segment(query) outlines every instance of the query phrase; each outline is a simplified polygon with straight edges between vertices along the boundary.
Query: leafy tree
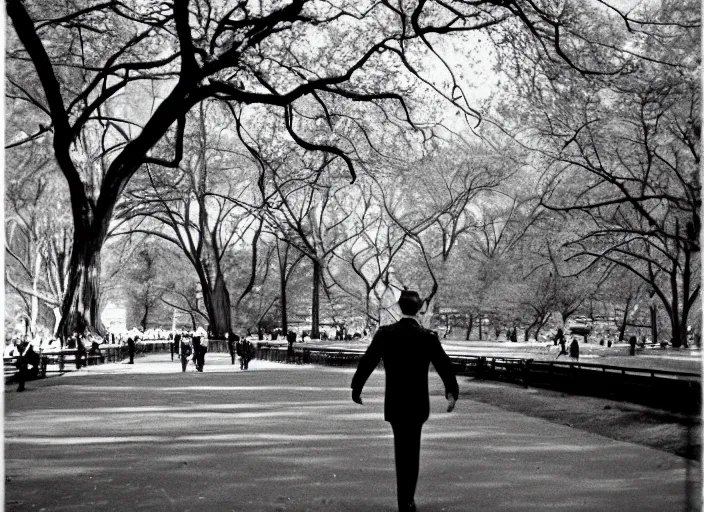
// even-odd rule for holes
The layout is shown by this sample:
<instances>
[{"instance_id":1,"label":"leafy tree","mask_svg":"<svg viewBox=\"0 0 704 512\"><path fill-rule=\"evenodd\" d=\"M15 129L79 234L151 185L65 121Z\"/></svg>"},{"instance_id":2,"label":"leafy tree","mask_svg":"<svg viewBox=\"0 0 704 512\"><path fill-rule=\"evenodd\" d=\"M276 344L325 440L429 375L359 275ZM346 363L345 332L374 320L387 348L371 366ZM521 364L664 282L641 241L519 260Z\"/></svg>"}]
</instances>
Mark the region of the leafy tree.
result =
<instances>
[{"instance_id":1,"label":"leafy tree","mask_svg":"<svg viewBox=\"0 0 704 512\"><path fill-rule=\"evenodd\" d=\"M210 330L215 336L224 336L231 328L231 301L226 278L227 256L232 247L244 243L245 237L252 233L251 246L253 265L250 278L236 304L252 289L257 257L257 245L263 224L239 206L236 199L248 193L247 167L248 160L234 151L226 131L228 126L217 113L207 116L206 111L218 106L201 104L196 115L198 122L185 143L184 150L188 156L176 169L147 167L145 175L134 179L124 198L118 206L115 218L118 222L112 229L112 236L143 233L169 241L182 250L194 269L201 287Z\"/></svg>"},{"instance_id":2,"label":"leafy tree","mask_svg":"<svg viewBox=\"0 0 704 512\"><path fill-rule=\"evenodd\" d=\"M332 97L347 103L363 102L374 108L380 105L396 105L400 122L415 126L402 94L404 80L436 91L474 121L480 114L469 105L452 70L439 55L440 40L462 41L463 34L483 31L507 57L528 52L586 73L619 71L629 46L615 49L612 24L604 24L603 0L542 5L531 0L483 2L446 2L421 0L404 4L341 1L331 3L297 0L288 2L260 3L201 0L176 0L172 3L107 1L95 4L82 0L60 4L45 0L6 0L6 8L13 30L8 42L8 94L32 107L42 119L38 129L26 129L26 140L51 137L55 159L68 184L74 228L68 284L62 303L61 331L98 325L100 254L115 207L132 176L147 163L177 168L182 158L187 112L210 97L247 109L251 105L271 105L294 141L309 151L322 151L344 162L354 178L353 162L346 150L336 146L332 127L325 139L307 140L297 132L307 120L293 110L300 101L318 105L323 112ZM166 158L158 156L154 150L159 144L170 149ZM418 63L430 56L438 66L425 66ZM144 109L145 97L152 97L151 109ZM434 80L439 65L445 77ZM620 28L627 29L629 20L626 16Z\"/></svg>"},{"instance_id":3,"label":"leafy tree","mask_svg":"<svg viewBox=\"0 0 704 512\"><path fill-rule=\"evenodd\" d=\"M381 178L377 180L386 213L412 245L407 243L399 257L406 257L406 264L397 266L396 276L404 285L413 283L413 288L423 288L422 276L429 276L431 290L424 298L427 311L438 313L448 282L448 267L451 255L464 235L477 226L475 216L479 204L490 199L493 192L513 171L493 148L476 145L451 149L443 148L397 171L393 177L387 179ZM411 245L416 247L417 251L415 255L409 252ZM465 150L473 156L465 156Z\"/></svg>"},{"instance_id":4,"label":"leafy tree","mask_svg":"<svg viewBox=\"0 0 704 512\"><path fill-rule=\"evenodd\" d=\"M289 167L284 167L284 175L280 174L280 170L272 167L268 182L273 190L266 201L267 207L263 212L267 222L278 236L311 261L313 278L311 314L312 320L311 337L315 338L319 337L320 304L320 293L323 282L325 269L334 251L348 241L360 235L364 230L366 210L361 212L353 212L353 208L345 207L345 203L355 196L353 186L336 180L333 173L322 174L330 163L325 157L318 167L313 169L303 168L294 171Z\"/></svg>"},{"instance_id":5,"label":"leafy tree","mask_svg":"<svg viewBox=\"0 0 704 512\"><path fill-rule=\"evenodd\" d=\"M477 216L478 226L467 234L461 245L461 256L458 269L452 271L454 287L459 286L458 296L463 297L464 305L459 308L467 313L467 340L469 338L475 318L480 320L489 314L497 328L500 324L514 326L525 304L523 298L527 293L527 284L523 280L523 276L531 272L523 268L524 260L522 250L525 246L525 240L535 236L535 226L541 219L541 212L535 210L535 201L523 196L519 188L503 185L500 189L511 190L514 196L506 195L484 204ZM453 300L452 304L463 304ZM482 336L480 324L480 340Z\"/></svg>"},{"instance_id":6,"label":"leafy tree","mask_svg":"<svg viewBox=\"0 0 704 512\"><path fill-rule=\"evenodd\" d=\"M361 182L355 199L362 204L357 206L367 219L365 228L359 236L349 241L332 253L340 261L336 272L331 271L332 265L328 267L330 279L343 293L352 298L358 304L365 304L361 313L365 316L368 329L373 323L379 324L378 306L381 302L381 285L389 286L389 274L396 256L407 241L407 235L396 223L391 220L383 207L380 191L371 183Z\"/></svg>"},{"instance_id":7,"label":"leafy tree","mask_svg":"<svg viewBox=\"0 0 704 512\"><path fill-rule=\"evenodd\" d=\"M166 314L162 300L163 286L160 282L168 262L161 260L161 248L151 243L145 243L134 252L131 263L126 270L127 277L129 281L126 292L129 306L127 317L127 326L138 325L144 330L156 326L162 327L168 325L166 319L171 320L170 315Z\"/></svg>"},{"instance_id":8,"label":"leafy tree","mask_svg":"<svg viewBox=\"0 0 704 512\"><path fill-rule=\"evenodd\" d=\"M50 323L43 312L46 307L52 310L57 324L60 319L60 304L65 291L70 257L72 232L70 218L66 214L62 199L66 191L57 180L56 169L45 145L38 141L31 141L25 145L7 150L5 198L6 211L5 218L5 251L6 255L5 278L10 293L16 294L25 308L23 314L30 332L36 333L39 319L44 323Z\"/></svg>"},{"instance_id":9,"label":"leafy tree","mask_svg":"<svg viewBox=\"0 0 704 512\"><path fill-rule=\"evenodd\" d=\"M698 63L699 35L698 9L688 14L677 5L665 3L649 25L645 23L641 43L635 48L649 59L631 72L609 82L596 82L579 89L574 85L572 95L543 108L551 122L540 124L550 172L543 204L551 209L569 213L586 227L580 236L568 242L570 259L588 270L607 265L617 265L631 272L656 293L669 317L671 334L675 347L684 341L689 316L700 292L699 236L700 230L701 184L699 179L701 94ZM670 43L665 49L663 37Z\"/></svg>"}]
</instances>

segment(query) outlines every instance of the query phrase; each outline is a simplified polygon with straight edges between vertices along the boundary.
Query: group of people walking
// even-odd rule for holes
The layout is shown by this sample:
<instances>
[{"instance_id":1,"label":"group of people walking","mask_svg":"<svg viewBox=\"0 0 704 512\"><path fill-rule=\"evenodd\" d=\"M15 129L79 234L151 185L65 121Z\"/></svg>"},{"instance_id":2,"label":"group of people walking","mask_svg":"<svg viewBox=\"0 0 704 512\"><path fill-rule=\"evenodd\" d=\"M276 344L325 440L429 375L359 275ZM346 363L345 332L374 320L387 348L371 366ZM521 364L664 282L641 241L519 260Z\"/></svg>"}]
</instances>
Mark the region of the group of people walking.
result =
<instances>
[{"instance_id":1,"label":"group of people walking","mask_svg":"<svg viewBox=\"0 0 704 512\"><path fill-rule=\"evenodd\" d=\"M579 360L579 344L576 338L577 337L573 337L569 346L569 354L566 348L567 341L562 329L560 327L557 332L554 338L554 345L560 345L560 350L557 355L556 359L563 355L569 355L570 358L574 360Z\"/></svg>"},{"instance_id":2,"label":"group of people walking","mask_svg":"<svg viewBox=\"0 0 704 512\"><path fill-rule=\"evenodd\" d=\"M187 368L190 360L194 363L196 371L203 372L205 361L205 356L208 351L208 338L196 334L186 333L176 333L170 340L171 361L176 357L180 361L183 373ZM255 346L247 339L242 337L230 331L226 336L229 354L231 358L231 364L235 364L237 358L239 357L240 369L244 370L248 369L249 363L254 356L255 350Z\"/></svg>"}]
</instances>

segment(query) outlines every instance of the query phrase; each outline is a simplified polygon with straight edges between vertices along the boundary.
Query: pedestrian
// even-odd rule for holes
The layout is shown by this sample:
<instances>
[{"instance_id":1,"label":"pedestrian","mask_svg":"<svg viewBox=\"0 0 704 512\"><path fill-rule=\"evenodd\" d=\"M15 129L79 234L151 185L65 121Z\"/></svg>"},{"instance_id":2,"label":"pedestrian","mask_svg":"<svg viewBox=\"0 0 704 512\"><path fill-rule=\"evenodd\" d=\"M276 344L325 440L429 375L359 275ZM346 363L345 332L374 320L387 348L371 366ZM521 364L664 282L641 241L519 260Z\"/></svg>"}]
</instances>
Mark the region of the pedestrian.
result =
<instances>
[{"instance_id":1,"label":"pedestrian","mask_svg":"<svg viewBox=\"0 0 704 512\"><path fill-rule=\"evenodd\" d=\"M208 344L209 340L206 336L200 339L200 345L198 353L197 362L197 367L198 371L203 372L204 368L205 356L208 350Z\"/></svg>"},{"instance_id":2,"label":"pedestrian","mask_svg":"<svg viewBox=\"0 0 704 512\"><path fill-rule=\"evenodd\" d=\"M18 385L17 391L21 392L25 391L25 383L29 376L30 366L32 370L38 369L38 363L39 357L34 350L32 346L29 342L26 336L17 347L17 352L18 356L15 365L18 371L17 373Z\"/></svg>"},{"instance_id":3,"label":"pedestrian","mask_svg":"<svg viewBox=\"0 0 704 512\"><path fill-rule=\"evenodd\" d=\"M445 385L445 395L448 401L447 411L452 412L458 397L458 384L449 358L443 349L437 334L420 326L416 315L422 306L422 302L417 292L404 290L398 302L403 316L398 322L379 328L362 358L351 384L353 401L363 405L361 393L366 381L382 359L386 378L384 419L391 424L394 440L398 506L400 512L416 511L414 498L419 468L421 429L429 414L428 370L431 362Z\"/></svg>"},{"instance_id":4,"label":"pedestrian","mask_svg":"<svg viewBox=\"0 0 704 512\"><path fill-rule=\"evenodd\" d=\"M566 349L566 340L564 336L563 334L559 340L560 350L557 356L556 355L556 359L560 357L562 355L568 355L568 353Z\"/></svg>"},{"instance_id":5,"label":"pedestrian","mask_svg":"<svg viewBox=\"0 0 704 512\"><path fill-rule=\"evenodd\" d=\"M199 365L200 352L201 342L201 337L194 332L191 337L192 342L193 356L193 361L195 365L197 371L202 371Z\"/></svg>"},{"instance_id":6,"label":"pedestrian","mask_svg":"<svg viewBox=\"0 0 704 512\"><path fill-rule=\"evenodd\" d=\"M293 348L296 341L296 334L293 330L289 330L287 336L287 340L288 346L287 355L289 356L293 356L294 352L294 348Z\"/></svg>"},{"instance_id":7,"label":"pedestrian","mask_svg":"<svg viewBox=\"0 0 704 512\"><path fill-rule=\"evenodd\" d=\"M96 339L93 339L91 343L91 348L88 353L89 355L94 356L101 356L101 352L100 345L97 341ZM101 362L102 361L103 357L100 357Z\"/></svg>"},{"instance_id":8,"label":"pedestrian","mask_svg":"<svg viewBox=\"0 0 704 512\"><path fill-rule=\"evenodd\" d=\"M171 360L172 362L174 359L174 355L176 351L177 353L178 347L178 341L175 340L175 337L173 333L169 333L168 340L169 340L169 344Z\"/></svg>"},{"instance_id":9,"label":"pedestrian","mask_svg":"<svg viewBox=\"0 0 704 512\"><path fill-rule=\"evenodd\" d=\"M244 359L243 355L244 351L243 349L244 345L247 340L246 338L241 338L236 341L236 353L239 358L240 362L240 370L244 370Z\"/></svg>"},{"instance_id":10,"label":"pedestrian","mask_svg":"<svg viewBox=\"0 0 704 512\"><path fill-rule=\"evenodd\" d=\"M173 337L173 341L171 345L171 357L172 361L174 360L174 356L175 352L178 356L178 354L182 337L180 333L176 332Z\"/></svg>"},{"instance_id":11,"label":"pedestrian","mask_svg":"<svg viewBox=\"0 0 704 512\"><path fill-rule=\"evenodd\" d=\"M192 349L190 344L188 343L187 338L183 337L180 343L180 357L182 369L182 372L185 372L188 363L188 359L192 353Z\"/></svg>"},{"instance_id":12,"label":"pedestrian","mask_svg":"<svg viewBox=\"0 0 704 512\"><path fill-rule=\"evenodd\" d=\"M576 338L574 336L570 344L569 351L569 357L575 360L579 360L579 344Z\"/></svg>"},{"instance_id":13,"label":"pedestrian","mask_svg":"<svg viewBox=\"0 0 704 512\"><path fill-rule=\"evenodd\" d=\"M248 365L252 357L253 344L246 338L242 344L241 353L242 351L241 360L241 369L248 370Z\"/></svg>"},{"instance_id":14,"label":"pedestrian","mask_svg":"<svg viewBox=\"0 0 704 512\"><path fill-rule=\"evenodd\" d=\"M236 348L236 344L240 338L239 336L230 331L227 335L227 340L228 348L231 358L231 362L233 366L235 363Z\"/></svg>"},{"instance_id":15,"label":"pedestrian","mask_svg":"<svg viewBox=\"0 0 704 512\"><path fill-rule=\"evenodd\" d=\"M511 333L510 338L511 342L517 342L517 331L516 327L514 327Z\"/></svg>"},{"instance_id":16,"label":"pedestrian","mask_svg":"<svg viewBox=\"0 0 704 512\"><path fill-rule=\"evenodd\" d=\"M557 346L560 341L560 340L564 340L564 334L562 328L558 328L557 332L554 338L553 337L554 346Z\"/></svg>"},{"instance_id":17,"label":"pedestrian","mask_svg":"<svg viewBox=\"0 0 704 512\"><path fill-rule=\"evenodd\" d=\"M127 339L128 351L129 356L129 360L128 364L134 364L135 346L136 343L132 335L129 335Z\"/></svg>"},{"instance_id":18,"label":"pedestrian","mask_svg":"<svg viewBox=\"0 0 704 512\"><path fill-rule=\"evenodd\" d=\"M630 355L635 357L636 353L635 351L636 349L637 340L636 336L631 336L629 339L630 351Z\"/></svg>"},{"instance_id":19,"label":"pedestrian","mask_svg":"<svg viewBox=\"0 0 704 512\"><path fill-rule=\"evenodd\" d=\"M76 346L77 352L75 358L76 368L79 369L83 366L87 366L87 351L85 346L84 341L82 336L76 336Z\"/></svg>"}]
</instances>

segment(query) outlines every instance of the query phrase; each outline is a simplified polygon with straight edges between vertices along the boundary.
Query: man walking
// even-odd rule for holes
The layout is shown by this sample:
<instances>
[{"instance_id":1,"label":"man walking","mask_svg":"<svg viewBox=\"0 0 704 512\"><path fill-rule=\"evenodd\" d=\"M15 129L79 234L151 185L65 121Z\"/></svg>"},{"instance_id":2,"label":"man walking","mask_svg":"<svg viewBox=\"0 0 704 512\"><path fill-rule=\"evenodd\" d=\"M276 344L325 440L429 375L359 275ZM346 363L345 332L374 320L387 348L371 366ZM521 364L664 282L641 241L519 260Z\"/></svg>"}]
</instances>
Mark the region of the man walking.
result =
<instances>
[{"instance_id":1,"label":"man walking","mask_svg":"<svg viewBox=\"0 0 704 512\"><path fill-rule=\"evenodd\" d=\"M188 343L187 338L183 337L180 342L180 361L181 359L182 372L186 371L188 360L192 353L192 349L190 344Z\"/></svg>"},{"instance_id":2,"label":"man walking","mask_svg":"<svg viewBox=\"0 0 704 512\"><path fill-rule=\"evenodd\" d=\"M135 348L135 340L134 340L132 335L129 335L127 342L128 348L129 360L128 364L134 364Z\"/></svg>"},{"instance_id":3,"label":"man walking","mask_svg":"<svg viewBox=\"0 0 704 512\"><path fill-rule=\"evenodd\" d=\"M635 357L636 353L636 348L637 340L636 336L631 336L629 339L630 351L630 355Z\"/></svg>"},{"instance_id":4,"label":"man walking","mask_svg":"<svg viewBox=\"0 0 704 512\"><path fill-rule=\"evenodd\" d=\"M195 332L193 332L191 338L192 347L193 351L193 361L195 365L197 371L203 371L199 364L199 361L201 353L201 337Z\"/></svg>"},{"instance_id":5,"label":"man walking","mask_svg":"<svg viewBox=\"0 0 704 512\"><path fill-rule=\"evenodd\" d=\"M246 338L242 343L241 365L241 369L248 370L248 364L252 358L252 354L254 350L252 343Z\"/></svg>"},{"instance_id":6,"label":"man walking","mask_svg":"<svg viewBox=\"0 0 704 512\"><path fill-rule=\"evenodd\" d=\"M198 371L203 372L205 359L205 355L208 350L209 339L207 337L203 337L200 341L199 351L197 355L197 367Z\"/></svg>"},{"instance_id":7,"label":"man walking","mask_svg":"<svg viewBox=\"0 0 704 512\"><path fill-rule=\"evenodd\" d=\"M429 415L428 370L431 362L444 383L448 402L447 412L453 411L458 395L458 384L449 358L443 349L436 333L422 327L416 318L422 302L416 291L403 291L398 302L403 316L394 324L380 327L360 362L351 384L353 401L362 405L361 394L364 384L379 362L383 359L386 378L384 417L391 425L393 431L397 484L397 498L400 512L412 512L416 510L414 498L419 468L420 444L422 427Z\"/></svg>"},{"instance_id":8,"label":"man walking","mask_svg":"<svg viewBox=\"0 0 704 512\"><path fill-rule=\"evenodd\" d=\"M569 354L570 358L576 361L580 360L579 359L579 344L576 338L574 337L573 336L570 346L569 350Z\"/></svg>"},{"instance_id":9,"label":"man walking","mask_svg":"<svg viewBox=\"0 0 704 512\"><path fill-rule=\"evenodd\" d=\"M178 358L178 353L180 348L181 336L180 332L176 332L173 337L173 342L171 345L171 358L173 362L175 352L177 355L177 360Z\"/></svg>"},{"instance_id":10,"label":"man walking","mask_svg":"<svg viewBox=\"0 0 704 512\"><path fill-rule=\"evenodd\" d=\"M29 372L29 366L31 365L34 369L38 367L38 361L39 357L34 350L32 346L29 342L26 335L23 340L17 347L18 357L15 365L18 370L17 375L18 386L17 391L21 392L25 391L25 383L28 378Z\"/></svg>"},{"instance_id":11,"label":"man walking","mask_svg":"<svg viewBox=\"0 0 704 512\"><path fill-rule=\"evenodd\" d=\"M560 350L556 357L556 359L558 358L562 355L568 355L568 353L566 349L566 339L563 334L563 336L558 340L560 346Z\"/></svg>"},{"instance_id":12,"label":"man walking","mask_svg":"<svg viewBox=\"0 0 704 512\"><path fill-rule=\"evenodd\" d=\"M240 337L231 331L227 335L227 342L232 364L233 366L235 363L236 345L239 341Z\"/></svg>"}]
</instances>

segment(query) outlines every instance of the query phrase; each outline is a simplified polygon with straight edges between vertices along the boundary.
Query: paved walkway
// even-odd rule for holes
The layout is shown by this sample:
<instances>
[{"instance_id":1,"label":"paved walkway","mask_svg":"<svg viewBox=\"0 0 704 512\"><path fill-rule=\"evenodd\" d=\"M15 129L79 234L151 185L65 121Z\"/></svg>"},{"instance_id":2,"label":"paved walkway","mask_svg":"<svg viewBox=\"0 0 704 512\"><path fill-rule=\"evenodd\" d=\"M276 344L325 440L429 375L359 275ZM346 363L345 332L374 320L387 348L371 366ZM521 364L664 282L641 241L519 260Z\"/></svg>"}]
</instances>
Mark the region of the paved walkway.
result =
<instances>
[{"instance_id":1,"label":"paved walkway","mask_svg":"<svg viewBox=\"0 0 704 512\"><path fill-rule=\"evenodd\" d=\"M254 361L246 373L231 365L225 354L207 354L205 373L185 373L164 353L137 358L136 365L115 364L92 367L71 374L28 383L27 393L16 393L13 386L5 386L5 510L10 511L104 511L110 510L298 512L346 511L393 512L395 500L391 429L382 421L383 373L375 372L364 391L365 407L351 403L349 387L352 369L298 367ZM472 401L468 381L461 381L462 395L455 413L445 414L440 378L431 374L431 418L424 429L420 480L417 494L418 512L465 511L685 511L687 476L696 481L693 495L700 496L700 466L668 453L610 439Z\"/></svg>"}]
</instances>

